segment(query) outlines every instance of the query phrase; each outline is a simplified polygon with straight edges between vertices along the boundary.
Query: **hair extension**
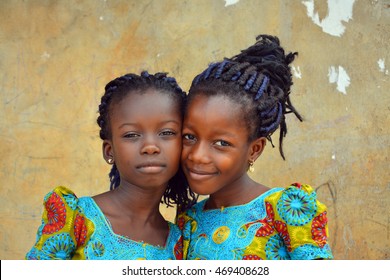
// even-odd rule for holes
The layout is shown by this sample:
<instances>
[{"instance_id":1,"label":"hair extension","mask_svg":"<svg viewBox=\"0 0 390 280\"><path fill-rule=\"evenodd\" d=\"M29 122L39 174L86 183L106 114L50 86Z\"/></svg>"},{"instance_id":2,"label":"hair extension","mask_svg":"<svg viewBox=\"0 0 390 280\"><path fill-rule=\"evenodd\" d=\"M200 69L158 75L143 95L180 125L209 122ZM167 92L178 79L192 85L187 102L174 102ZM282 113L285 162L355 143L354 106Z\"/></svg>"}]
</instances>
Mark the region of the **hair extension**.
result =
<instances>
[{"instance_id":1,"label":"hair extension","mask_svg":"<svg viewBox=\"0 0 390 280\"><path fill-rule=\"evenodd\" d=\"M266 76L264 76L260 87L255 96L254 99L257 100L261 97L265 89L268 84L269 78Z\"/></svg>"},{"instance_id":2,"label":"hair extension","mask_svg":"<svg viewBox=\"0 0 390 280\"><path fill-rule=\"evenodd\" d=\"M291 71L289 65L295 58L297 52L285 54L284 49L280 46L280 42L277 37L268 35L260 35L256 37L256 43L231 58L226 58L219 62L213 63L193 80L189 93L189 103L194 96L199 94L214 95L226 95L241 106L244 118L247 124L249 132L249 141L259 137L265 137L270 141L273 147L271 136L278 128L280 129L279 144L279 150L283 159L285 159L282 146L283 140L287 133L287 127L285 115L292 112L301 122L303 119L291 103L290 96L290 90L293 83Z\"/></svg>"},{"instance_id":3,"label":"hair extension","mask_svg":"<svg viewBox=\"0 0 390 280\"><path fill-rule=\"evenodd\" d=\"M129 94L141 94L149 89L155 89L163 94L167 94L176 101L179 107L181 115L183 116L187 96L185 92L181 89L173 77L168 77L166 73L157 73L153 75L144 70L140 75L134 74L127 74L110 81L105 87L105 92L101 98L101 102L99 106L99 115L97 119L97 123L100 128L99 136L103 140L111 140L112 138L110 123L110 111L114 105L118 103ZM193 205L196 201L196 196L189 188L187 181L181 169L179 170L172 179L168 182L168 186L163 196L162 201L168 206L172 206L173 203L178 205L178 209L184 210ZM111 190L117 188L120 184L120 174L114 162L109 174Z\"/></svg>"},{"instance_id":4,"label":"hair extension","mask_svg":"<svg viewBox=\"0 0 390 280\"><path fill-rule=\"evenodd\" d=\"M249 80L247 81L245 85L244 90L247 91L251 88L254 83L256 78L258 74L257 72L254 72L251 76Z\"/></svg>"}]
</instances>

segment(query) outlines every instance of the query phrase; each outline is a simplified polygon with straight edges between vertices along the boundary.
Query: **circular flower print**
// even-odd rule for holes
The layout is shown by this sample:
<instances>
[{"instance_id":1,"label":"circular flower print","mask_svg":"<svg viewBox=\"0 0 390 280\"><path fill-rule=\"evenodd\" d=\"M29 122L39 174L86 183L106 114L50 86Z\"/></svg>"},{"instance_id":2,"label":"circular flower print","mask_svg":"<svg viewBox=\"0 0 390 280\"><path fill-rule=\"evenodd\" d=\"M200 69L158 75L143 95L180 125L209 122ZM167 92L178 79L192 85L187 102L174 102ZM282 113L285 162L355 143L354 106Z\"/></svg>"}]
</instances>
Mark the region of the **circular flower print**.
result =
<instances>
[{"instance_id":1,"label":"circular flower print","mask_svg":"<svg viewBox=\"0 0 390 280\"><path fill-rule=\"evenodd\" d=\"M266 258L270 260L286 260L290 259L290 257L287 251L287 249L284 245L283 241L280 239L278 235L275 235L270 238L267 243L265 248Z\"/></svg>"},{"instance_id":2,"label":"circular flower print","mask_svg":"<svg viewBox=\"0 0 390 280\"><path fill-rule=\"evenodd\" d=\"M277 210L282 219L289 225L296 226L301 226L306 224L311 221L315 214L317 210L316 197L314 192L310 195L301 189L295 188L287 188L283 193L277 204Z\"/></svg>"},{"instance_id":3,"label":"circular flower print","mask_svg":"<svg viewBox=\"0 0 390 280\"><path fill-rule=\"evenodd\" d=\"M71 254L75 249L75 245L71 237L68 233L61 233L63 234L59 234L52 236L46 240L42 248L42 252L43 251L47 254L50 259L70 259L71 255Z\"/></svg>"},{"instance_id":4,"label":"circular flower print","mask_svg":"<svg viewBox=\"0 0 390 280\"><path fill-rule=\"evenodd\" d=\"M97 257L101 257L103 256L105 252L105 248L103 244L99 241L96 241L92 243L92 250L93 254Z\"/></svg>"}]
</instances>

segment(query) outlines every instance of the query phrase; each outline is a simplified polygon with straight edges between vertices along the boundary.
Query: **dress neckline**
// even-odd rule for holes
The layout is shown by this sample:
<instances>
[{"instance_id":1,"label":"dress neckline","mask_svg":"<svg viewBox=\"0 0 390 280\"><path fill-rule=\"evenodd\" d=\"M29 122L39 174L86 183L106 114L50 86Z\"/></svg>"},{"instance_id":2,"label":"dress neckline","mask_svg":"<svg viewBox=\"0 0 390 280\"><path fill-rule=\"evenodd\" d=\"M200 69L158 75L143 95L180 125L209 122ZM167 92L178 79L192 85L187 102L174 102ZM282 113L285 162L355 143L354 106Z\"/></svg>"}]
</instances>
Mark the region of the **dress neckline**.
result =
<instances>
[{"instance_id":1,"label":"dress neckline","mask_svg":"<svg viewBox=\"0 0 390 280\"><path fill-rule=\"evenodd\" d=\"M168 235L163 246L158 245L154 245L143 241L137 241L132 239L128 236L123 235L115 233L109 220L104 214L103 212L92 197L85 197L90 200L93 206L103 220L105 225L110 233L111 234L116 237L130 242L135 243L141 246L150 246L157 249L165 249L171 238L172 229L172 225L173 224L168 221L166 221L168 225Z\"/></svg>"},{"instance_id":2,"label":"dress neckline","mask_svg":"<svg viewBox=\"0 0 390 280\"><path fill-rule=\"evenodd\" d=\"M209 199L208 197L200 202L199 203L199 208L200 206L202 212L206 213L207 212L212 212L217 211L222 212L226 210L231 210L235 208L245 207L255 203L259 200L263 200L264 198L265 197L273 193L281 190L285 188L279 187L275 187L277 188L272 188L266 191L260 195L248 202L243 204L235 205L230 206L211 209L205 209L206 204Z\"/></svg>"}]
</instances>

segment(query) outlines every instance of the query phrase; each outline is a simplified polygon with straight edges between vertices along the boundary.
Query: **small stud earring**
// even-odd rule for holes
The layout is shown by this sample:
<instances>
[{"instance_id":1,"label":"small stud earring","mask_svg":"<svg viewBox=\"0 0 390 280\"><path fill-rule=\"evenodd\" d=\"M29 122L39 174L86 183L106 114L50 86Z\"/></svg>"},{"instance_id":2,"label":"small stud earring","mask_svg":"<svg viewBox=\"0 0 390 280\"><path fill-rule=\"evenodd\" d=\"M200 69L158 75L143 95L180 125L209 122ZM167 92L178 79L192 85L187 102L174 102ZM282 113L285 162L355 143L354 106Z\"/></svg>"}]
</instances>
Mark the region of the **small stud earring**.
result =
<instances>
[{"instance_id":1,"label":"small stud earring","mask_svg":"<svg viewBox=\"0 0 390 280\"><path fill-rule=\"evenodd\" d=\"M254 165L253 167L254 162L252 161L253 160L249 161L249 172L253 173L254 171Z\"/></svg>"},{"instance_id":2,"label":"small stud earring","mask_svg":"<svg viewBox=\"0 0 390 280\"><path fill-rule=\"evenodd\" d=\"M109 164L113 164L114 162L113 158L108 158L107 161Z\"/></svg>"}]
</instances>

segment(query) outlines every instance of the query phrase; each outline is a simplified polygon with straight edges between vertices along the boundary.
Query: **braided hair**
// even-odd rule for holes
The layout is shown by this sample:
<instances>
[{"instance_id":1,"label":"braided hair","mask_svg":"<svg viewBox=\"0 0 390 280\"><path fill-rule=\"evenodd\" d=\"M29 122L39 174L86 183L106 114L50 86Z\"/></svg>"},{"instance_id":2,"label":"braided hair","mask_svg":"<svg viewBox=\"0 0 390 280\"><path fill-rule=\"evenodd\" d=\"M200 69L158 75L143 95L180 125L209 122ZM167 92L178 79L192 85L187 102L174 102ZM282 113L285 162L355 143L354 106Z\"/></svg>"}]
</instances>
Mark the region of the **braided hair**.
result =
<instances>
[{"instance_id":1,"label":"braided hair","mask_svg":"<svg viewBox=\"0 0 390 280\"><path fill-rule=\"evenodd\" d=\"M174 78L167 76L167 73L162 73L150 74L145 70L139 75L131 73L117 78L109 82L105 87L105 93L101 98L101 102L99 106L99 115L97 119L97 123L100 128L100 138L103 140L111 140L112 136L110 124L110 111L113 105L117 104L129 94L141 94L149 89L154 89L158 91L162 94L166 94L173 98L179 106L180 113L183 117L187 95L179 86ZM172 203L175 203L181 211L193 205L196 201L195 195L190 189L180 166L178 171L172 179L168 182L168 186L163 195L163 202L168 206L173 206ZM120 184L120 175L115 162L109 174L110 184L110 190L117 188Z\"/></svg>"},{"instance_id":2,"label":"braided hair","mask_svg":"<svg viewBox=\"0 0 390 280\"><path fill-rule=\"evenodd\" d=\"M241 105L242 114L249 131L249 142L260 137L265 137L270 141L273 147L271 136L280 126L279 146L279 150L283 159L285 159L282 146L284 136L286 136L287 130L285 115L292 112L301 122L303 119L293 106L289 97L290 89L293 84L291 70L289 65L298 53L297 52L285 54L284 50L280 45L279 38L269 35L260 35L256 37L256 43L231 58L226 58L222 61L210 64L203 72L195 77L190 88L187 106L196 95L223 95L228 97L236 103Z\"/></svg>"}]
</instances>

